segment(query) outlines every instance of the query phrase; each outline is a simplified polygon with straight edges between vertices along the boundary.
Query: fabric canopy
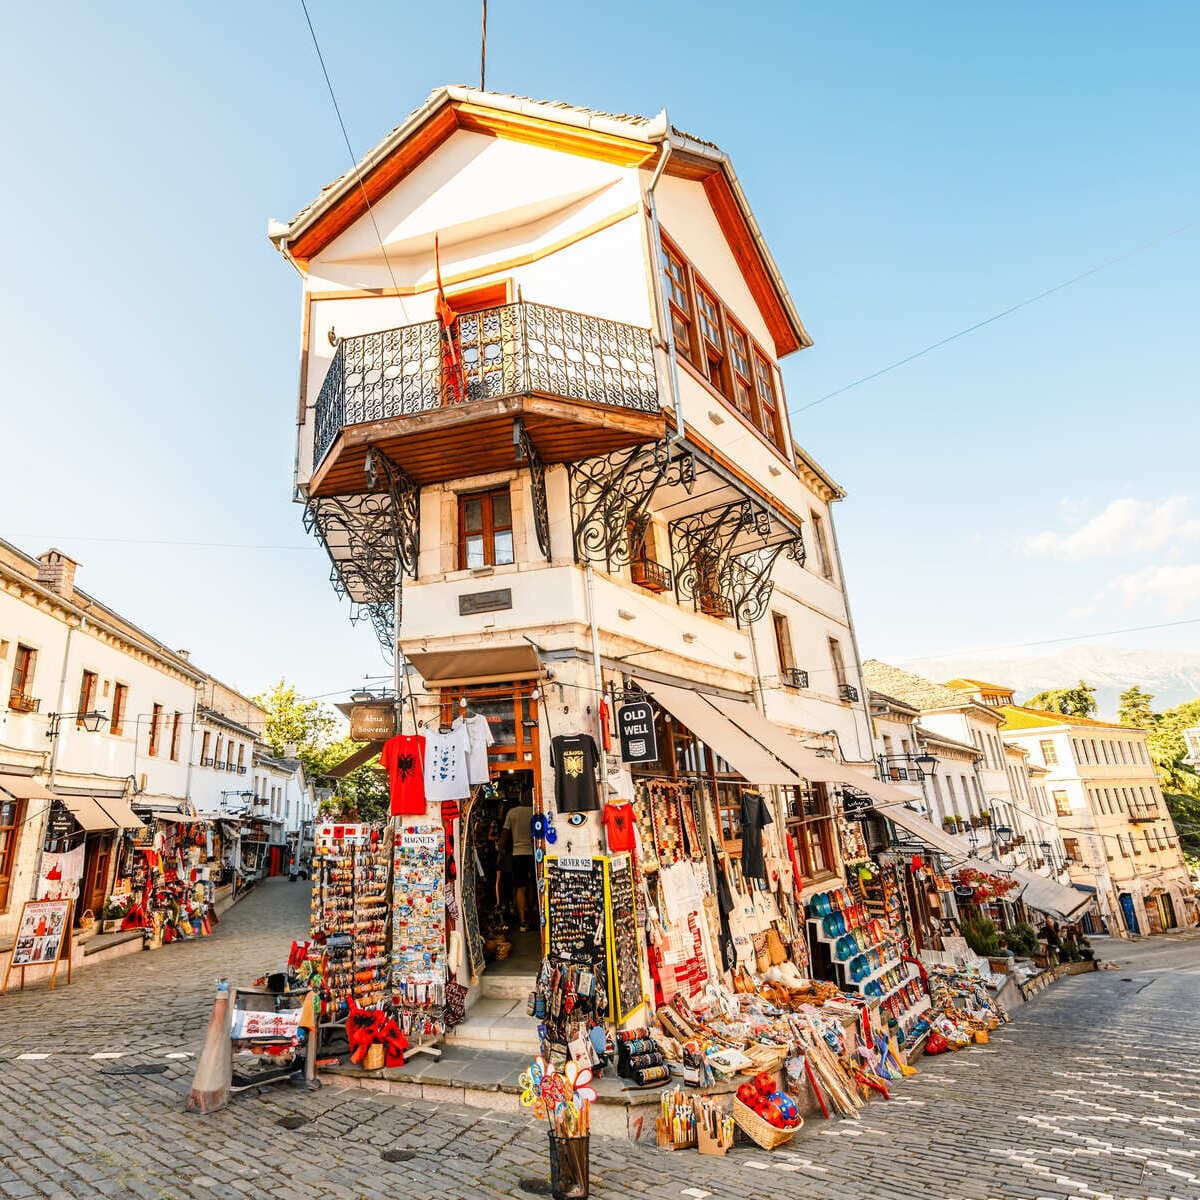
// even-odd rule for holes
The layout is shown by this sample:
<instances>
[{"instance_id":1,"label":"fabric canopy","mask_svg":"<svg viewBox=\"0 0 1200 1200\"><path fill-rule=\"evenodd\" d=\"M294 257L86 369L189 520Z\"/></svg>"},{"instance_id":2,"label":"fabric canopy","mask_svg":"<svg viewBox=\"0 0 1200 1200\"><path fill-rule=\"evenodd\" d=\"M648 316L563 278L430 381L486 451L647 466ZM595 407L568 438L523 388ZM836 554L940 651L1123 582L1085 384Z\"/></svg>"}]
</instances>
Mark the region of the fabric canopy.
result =
<instances>
[{"instance_id":1,"label":"fabric canopy","mask_svg":"<svg viewBox=\"0 0 1200 1200\"><path fill-rule=\"evenodd\" d=\"M1011 875L1026 884L1019 898L1031 908L1069 923L1077 921L1093 903L1093 895L1079 891L1072 887L1067 887L1039 874L1016 868Z\"/></svg>"},{"instance_id":2,"label":"fabric canopy","mask_svg":"<svg viewBox=\"0 0 1200 1200\"><path fill-rule=\"evenodd\" d=\"M537 652L528 642L514 645L488 645L456 650L432 651L408 653L406 657L427 684L435 684L441 687L472 683L503 682L538 678L540 674L540 665Z\"/></svg>"},{"instance_id":3,"label":"fabric canopy","mask_svg":"<svg viewBox=\"0 0 1200 1200\"><path fill-rule=\"evenodd\" d=\"M81 828L87 832L116 829L118 824L101 805L97 800L90 796L56 794L56 798L70 811Z\"/></svg>"},{"instance_id":4,"label":"fabric canopy","mask_svg":"<svg viewBox=\"0 0 1200 1200\"><path fill-rule=\"evenodd\" d=\"M848 781L856 772L839 764L832 759L805 748L799 739L764 716L751 703L721 699L718 710L741 730L757 741L788 766L802 779L815 782Z\"/></svg>"},{"instance_id":5,"label":"fabric canopy","mask_svg":"<svg viewBox=\"0 0 1200 1200\"><path fill-rule=\"evenodd\" d=\"M746 779L755 784L793 786L804 780L774 753L724 715L722 709L735 702L717 700L701 693L639 678L635 681L656 699L674 717L730 764Z\"/></svg>"},{"instance_id":6,"label":"fabric canopy","mask_svg":"<svg viewBox=\"0 0 1200 1200\"><path fill-rule=\"evenodd\" d=\"M96 797L97 802L112 819L116 829L139 829L144 828L144 824L133 811L127 799L123 797Z\"/></svg>"},{"instance_id":7,"label":"fabric canopy","mask_svg":"<svg viewBox=\"0 0 1200 1200\"><path fill-rule=\"evenodd\" d=\"M55 794L29 777L9 774L0 774L0 789L17 799L40 799L51 800L55 799Z\"/></svg>"}]
</instances>

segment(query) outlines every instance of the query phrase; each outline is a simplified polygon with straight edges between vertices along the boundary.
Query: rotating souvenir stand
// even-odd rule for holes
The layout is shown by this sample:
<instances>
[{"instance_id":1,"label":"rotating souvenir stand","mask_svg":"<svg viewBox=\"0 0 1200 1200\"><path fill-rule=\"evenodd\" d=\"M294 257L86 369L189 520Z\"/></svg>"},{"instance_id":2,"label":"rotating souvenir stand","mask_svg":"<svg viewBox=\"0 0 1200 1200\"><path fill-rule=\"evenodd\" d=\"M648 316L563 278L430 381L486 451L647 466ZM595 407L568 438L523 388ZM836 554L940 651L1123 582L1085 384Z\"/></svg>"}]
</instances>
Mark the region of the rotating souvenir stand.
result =
<instances>
[{"instance_id":1,"label":"rotating souvenir stand","mask_svg":"<svg viewBox=\"0 0 1200 1200\"><path fill-rule=\"evenodd\" d=\"M391 1002L396 1021L409 1042L408 1055L424 1053L439 1059L442 1051L433 1044L444 1035L447 973L445 892L446 834L442 824L399 816L394 819L391 979Z\"/></svg>"},{"instance_id":2,"label":"rotating souvenir stand","mask_svg":"<svg viewBox=\"0 0 1200 1200\"><path fill-rule=\"evenodd\" d=\"M388 832L362 823L319 822L314 835L314 883L311 904L311 928L314 938L323 945L325 961L319 999L323 1026L343 1024L351 998L362 1007L376 1007L386 999L387 965L385 945L387 929L389 850Z\"/></svg>"}]
</instances>

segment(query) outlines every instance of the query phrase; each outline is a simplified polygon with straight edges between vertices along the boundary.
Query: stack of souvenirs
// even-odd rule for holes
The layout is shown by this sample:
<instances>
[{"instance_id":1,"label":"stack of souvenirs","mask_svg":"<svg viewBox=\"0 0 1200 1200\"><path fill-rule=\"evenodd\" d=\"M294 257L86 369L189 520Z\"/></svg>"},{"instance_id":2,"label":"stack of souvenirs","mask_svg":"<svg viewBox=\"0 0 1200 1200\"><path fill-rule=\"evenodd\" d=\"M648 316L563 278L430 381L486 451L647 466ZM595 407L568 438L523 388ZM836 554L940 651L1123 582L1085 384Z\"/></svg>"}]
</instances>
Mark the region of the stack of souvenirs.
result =
<instances>
[{"instance_id":1,"label":"stack of souvenirs","mask_svg":"<svg viewBox=\"0 0 1200 1200\"><path fill-rule=\"evenodd\" d=\"M162 822L148 835L145 842L133 845L129 876L122 884L130 898L121 920L121 929L142 929L145 942L149 948L211 934L213 920L211 868L208 864L211 828L202 823Z\"/></svg>"},{"instance_id":2,"label":"stack of souvenirs","mask_svg":"<svg viewBox=\"0 0 1200 1200\"><path fill-rule=\"evenodd\" d=\"M973 969L938 966L928 971L932 1006L928 1019L930 1031L925 1048L927 1053L961 1049L973 1042L986 1042L990 1032L1009 1020L1007 1013L997 999L991 997L979 972Z\"/></svg>"}]
</instances>

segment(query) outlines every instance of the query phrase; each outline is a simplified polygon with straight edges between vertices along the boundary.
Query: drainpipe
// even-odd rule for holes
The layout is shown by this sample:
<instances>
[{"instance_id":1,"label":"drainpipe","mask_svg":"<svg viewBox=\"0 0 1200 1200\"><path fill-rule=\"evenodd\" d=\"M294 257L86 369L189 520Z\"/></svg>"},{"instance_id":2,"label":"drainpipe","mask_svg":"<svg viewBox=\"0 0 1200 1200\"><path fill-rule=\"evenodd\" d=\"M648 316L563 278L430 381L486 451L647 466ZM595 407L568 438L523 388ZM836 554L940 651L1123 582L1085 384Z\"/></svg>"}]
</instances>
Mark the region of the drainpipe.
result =
<instances>
[{"instance_id":1,"label":"drainpipe","mask_svg":"<svg viewBox=\"0 0 1200 1200\"><path fill-rule=\"evenodd\" d=\"M32 882L33 899L37 899L37 894L44 854L44 846L46 826L53 804L52 800L44 810L43 819L37 826L37 845ZM71 641L76 627L68 624L63 661L55 712L63 713L65 699ZM58 719L59 731L53 739L49 753L49 764L47 774L47 787L52 790L54 785L62 719Z\"/></svg>"},{"instance_id":2,"label":"drainpipe","mask_svg":"<svg viewBox=\"0 0 1200 1200\"><path fill-rule=\"evenodd\" d=\"M665 128L658 162L645 192L647 207L651 224L651 277L660 334L667 353L669 368L668 378L675 415L675 429L667 442L673 445L684 438L684 424L677 357L672 324L662 286L661 271L662 240L655 199L655 190L671 156L670 125L664 108L663 115Z\"/></svg>"},{"instance_id":3,"label":"drainpipe","mask_svg":"<svg viewBox=\"0 0 1200 1200\"><path fill-rule=\"evenodd\" d=\"M600 719L600 702L604 695L602 670L597 626L595 614L594 573L592 565L589 561L585 568L587 612L591 643L597 716L598 724ZM600 779L602 794L607 804L607 756L603 749L603 736L599 744Z\"/></svg>"}]
</instances>

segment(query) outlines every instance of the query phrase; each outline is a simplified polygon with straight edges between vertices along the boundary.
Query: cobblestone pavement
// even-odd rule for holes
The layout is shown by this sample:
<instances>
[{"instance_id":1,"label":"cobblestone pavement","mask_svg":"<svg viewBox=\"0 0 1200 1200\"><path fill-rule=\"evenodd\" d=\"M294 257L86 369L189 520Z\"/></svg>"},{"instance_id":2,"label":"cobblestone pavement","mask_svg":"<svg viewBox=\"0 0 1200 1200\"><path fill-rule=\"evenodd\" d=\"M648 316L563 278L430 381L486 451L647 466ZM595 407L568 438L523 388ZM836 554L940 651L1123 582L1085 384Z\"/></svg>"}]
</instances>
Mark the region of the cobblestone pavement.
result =
<instances>
[{"instance_id":1,"label":"cobblestone pavement","mask_svg":"<svg viewBox=\"0 0 1200 1200\"><path fill-rule=\"evenodd\" d=\"M194 1061L177 1055L195 1054L207 1022L217 973L244 980L277 962L306 923L307 888L272 880L227 914L213 937L81 971L72 986L0 997L0 1197L134 1197L209 1200L228 1196L410 1200L518 1196L522 1177L545 1175L546 1139L534 1120L448 1105L423 1104L332 1085L313 1093L285 1086L238 1098L224 1111L202 1118L184 1112ZM593 1137L591 1194L598 1199L727 1197L962 1198L1019 1197L1200 1198L1200 937L1185 935L1102 949L1123 968L1069 979L1045 991L985 1046L921 1062L919 1074L897 1086L893 1101L873 1103L858 1121L811 1121L789 1146L771 1155L747 1147L718 1160ZM140 1062L166 1065L163 1074L127 1075L105 1073ZM382 1162L383 1149L412 1149L408 1162ZM277 1124L293 1114L307 1121L294 1131Z\"/></svg>"}]
</instances>

